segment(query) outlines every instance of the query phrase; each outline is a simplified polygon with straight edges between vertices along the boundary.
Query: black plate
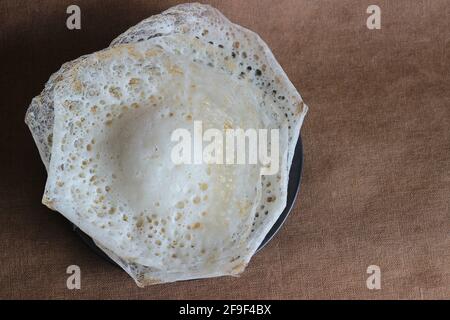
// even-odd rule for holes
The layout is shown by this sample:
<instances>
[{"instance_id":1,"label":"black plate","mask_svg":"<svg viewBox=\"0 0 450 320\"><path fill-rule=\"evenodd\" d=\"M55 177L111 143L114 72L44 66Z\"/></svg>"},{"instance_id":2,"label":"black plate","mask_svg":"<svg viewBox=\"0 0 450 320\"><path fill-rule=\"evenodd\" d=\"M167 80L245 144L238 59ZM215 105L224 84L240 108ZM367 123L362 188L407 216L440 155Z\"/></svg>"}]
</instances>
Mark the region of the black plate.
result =
<instances>
[{"instance_id":1,"label":"black plate","mask_svg":"<svg viewBox=\"0 0 450 320\"><path fill-rule=\"evenodd\" d=\"M257 251L260 251L275 235L279 230L285 221L292 209L299 192L302 172L303 164L303 148L301 136L300 135L296 146L292 164L290 168L287 197L287 205L260 245ZM116 266L116 263L110 258L99 248L96 245L92 239L80 229L77 226L73 225L73 230L78 234L85 244L87 244L95 253Z\"/></svg>"},{"instance_id":2,"label":"black plate","mask_svg":"<svg viewBox=\"0 0 450 320\"><path fill-rule=\"evenodd\" d=\"M301 179L303 166L303 148L301 136L300 135L296 145L294 156L291 167L289 172L289 176L287 196L287 203L285 208L262 242L257 250L257 252L261 250L276 234L279 230L287 218L293 208L299 192L300 188Z\"/></svg>"}]
</instances>

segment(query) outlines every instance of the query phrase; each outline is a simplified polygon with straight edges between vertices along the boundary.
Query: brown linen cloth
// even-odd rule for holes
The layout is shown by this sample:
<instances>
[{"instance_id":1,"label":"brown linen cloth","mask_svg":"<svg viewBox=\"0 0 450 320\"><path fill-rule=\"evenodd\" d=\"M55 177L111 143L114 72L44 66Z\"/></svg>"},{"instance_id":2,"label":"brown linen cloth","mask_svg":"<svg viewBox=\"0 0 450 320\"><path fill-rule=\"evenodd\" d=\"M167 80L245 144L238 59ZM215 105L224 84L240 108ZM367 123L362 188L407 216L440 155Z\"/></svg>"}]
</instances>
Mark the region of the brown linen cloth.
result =
<instances>
[{"instance_id":1,"label":"brown linen cloth","mask_svg":"<svg viewBox=\"0 0 450 320\"><path fill-rule=\"evenodd\" d=\"M255 299L308 298L417 299L450 298L450 1L308 1L304 0L270 1L210 1L233 21L254 30L267 42L310 108L302 132L305 160L301 191L294 210L281 230L266 248L255 256L240 278L225 277L160 285L139 289L126 273L104 261L83 244L63 217L40 204L46 174L23 118L30 99L41 91L46 80L64 62L107 46L112 39L132 25L177 3L173 1L76 1L81 8L81 30L69 31L66 27L66 8L73 2L64 0L31 1L3 0L0 4L0 86L3 98L0 109L0 298L109 298L180 299L248 298ZM366 28L367 7L376 3L382 10L380 31ZM81 266L81 290L68 290L66 268L73 264ZM381 290L368 290L366 285L368 265L378 265L381 269Z\"/></svg>"}]
</instances>

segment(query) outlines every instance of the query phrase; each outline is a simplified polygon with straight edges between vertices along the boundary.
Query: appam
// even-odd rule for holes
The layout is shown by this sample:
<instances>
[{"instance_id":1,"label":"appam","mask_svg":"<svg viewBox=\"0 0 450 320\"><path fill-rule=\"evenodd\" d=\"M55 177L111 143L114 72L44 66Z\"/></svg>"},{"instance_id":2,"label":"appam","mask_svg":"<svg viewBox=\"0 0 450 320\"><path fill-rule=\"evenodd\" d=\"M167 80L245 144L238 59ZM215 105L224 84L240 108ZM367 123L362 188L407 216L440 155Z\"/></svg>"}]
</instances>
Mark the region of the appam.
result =
<instances>
[{"instance_id":1,"label":"appam","mask_svg":"<svg viewBox=\"0 0 450 320\"><path fill-rule=\"evenodd\" d=\"M186 4L177 6L143 21L115 39L108 48L65 64L50 78L41 94L33 99L25 117L49 174L42 203L62 214L92 238L101 249L133 277L139 286L172 281L240 274L286 205L288 174L307 107L265 43L254 33L229 21L216 9L202 4ZM177 128L190 128L194 120L201 120L206 128L223 128L228 127L278 129L280 133L279 172L273 175L260 175L260 165L174 165L170 160L170 133Z\"/></svg>"}]
</instances>

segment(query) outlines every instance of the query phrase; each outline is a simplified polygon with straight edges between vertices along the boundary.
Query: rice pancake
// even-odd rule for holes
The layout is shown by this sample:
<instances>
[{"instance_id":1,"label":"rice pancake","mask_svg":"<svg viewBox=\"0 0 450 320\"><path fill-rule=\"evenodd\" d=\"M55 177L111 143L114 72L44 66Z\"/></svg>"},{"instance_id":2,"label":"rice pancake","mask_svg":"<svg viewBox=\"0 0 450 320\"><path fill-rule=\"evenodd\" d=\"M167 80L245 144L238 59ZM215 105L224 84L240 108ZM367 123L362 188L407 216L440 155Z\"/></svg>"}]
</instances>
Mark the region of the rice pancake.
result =
<instances>
[{"instance_id":1,"label":"rice pancake","mask_svg":"<svg viewBox=\"0 0 450 320\"><path fill-rule=\"evenodd\" d=\"M230 22L213 7L197 4L186 4L177 6L143 21L114 40L110 47L66 64L50 79L41 95L33 99L26 118L49 174L43 202L67 217L95 240L100 247L141 285L204 277L240 274L286 205L287 178L300 128L307 108L264 42L254 33ZM260 175L260 165L175 165L170 157L171 133L178 128L192 129L193 121L202 121L204 128L260 128L280 130L280 169L276 175Z\"/></svg>"}]
</instances>

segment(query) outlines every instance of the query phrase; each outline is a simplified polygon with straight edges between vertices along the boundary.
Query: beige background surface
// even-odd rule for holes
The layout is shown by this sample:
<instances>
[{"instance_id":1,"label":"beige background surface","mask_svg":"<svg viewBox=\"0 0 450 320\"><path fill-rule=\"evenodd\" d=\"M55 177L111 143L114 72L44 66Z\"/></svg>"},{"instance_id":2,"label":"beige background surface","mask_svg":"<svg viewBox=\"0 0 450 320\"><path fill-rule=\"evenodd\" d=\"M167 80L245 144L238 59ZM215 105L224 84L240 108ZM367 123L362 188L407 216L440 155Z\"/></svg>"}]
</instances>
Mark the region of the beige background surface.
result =
<instances>
[{"instance_id":1,"label":"beige background surface","mask_svg":"<svg viewBox=\"0 0 450 320\"><path fill-rule=\"evenodd\" d=\"M114 37L144 18L170 7L177 1L75 1L82 9L82 31L70 31L65 28L66 8L72 1L32 1L2 0L0 4L0 86L2 95L0 111L0 298L201 298L249 298L253 299L306 298L412 298L417 299L450 298L450 92L450 1L308 1L304 0L268 1L210 1L232 20L259 33L267 42L310 108L302 133L304 143L305 161L301 192L294 211L280 232L266 248L254 257L245 273L239 278L220 278L161 285L139 289L125 273L100 259L84 245L61 216L40 204L46 174L23 118L31 98L40 92L46 80L63 62L105 47ZM66 290L66 266L78 264L82 271L82 291ZM372 264L380 265L382 272L382 289L370 292L366 287L366 268ZM368 4L378 4L382 10L382 30L368 30L366 26Z\"/></svg>"}]
</instances>

